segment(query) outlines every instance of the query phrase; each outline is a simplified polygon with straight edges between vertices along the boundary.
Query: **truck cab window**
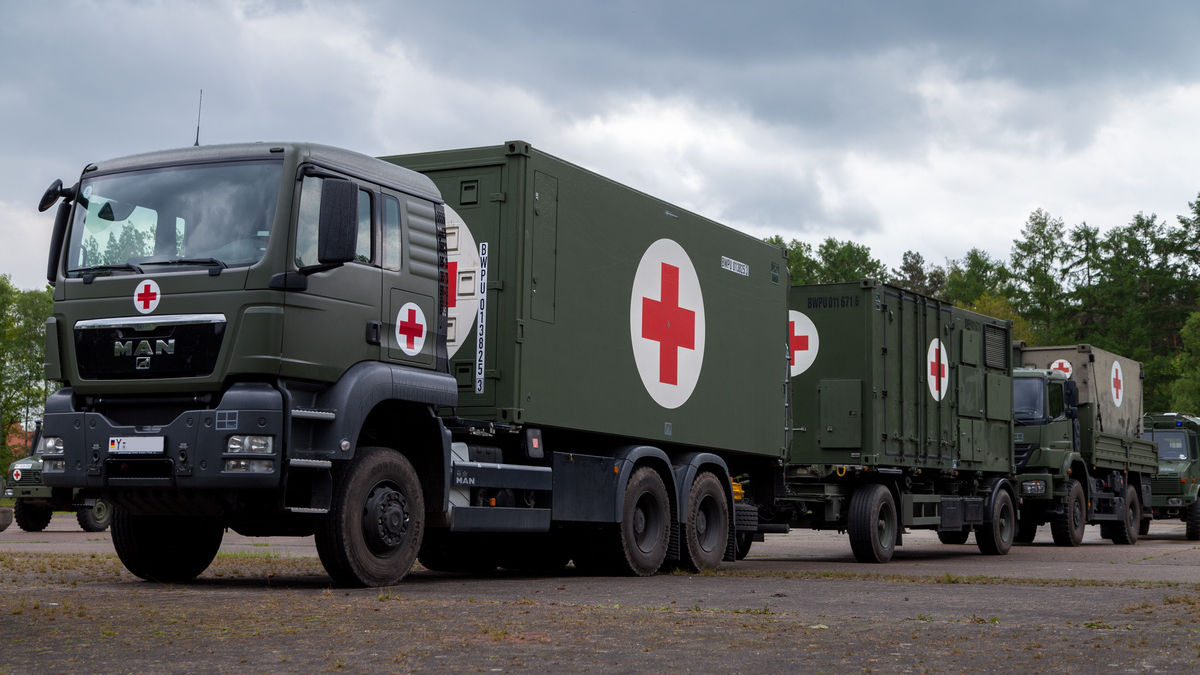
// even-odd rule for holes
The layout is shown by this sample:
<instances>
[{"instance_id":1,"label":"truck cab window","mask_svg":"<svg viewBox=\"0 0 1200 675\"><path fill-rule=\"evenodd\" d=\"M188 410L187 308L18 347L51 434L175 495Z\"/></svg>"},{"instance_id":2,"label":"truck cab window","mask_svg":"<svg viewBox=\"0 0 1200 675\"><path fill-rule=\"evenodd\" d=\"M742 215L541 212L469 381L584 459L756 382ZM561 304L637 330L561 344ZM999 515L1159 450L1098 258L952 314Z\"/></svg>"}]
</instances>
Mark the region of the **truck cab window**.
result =
<instances>
[{"instance_id":1,"label":"truck cab window","mask_svg":"<svg viewBox=\"0 0 1200 675\"><path fill-rule=\"evenodd\" d=\"M296 229L295 264L299 268L318 264L319 223L322 179L318 177L306 176L302 182ZM371 193L361 189L358 194L358 216L357 239L355 261L365 263L372 263L372 241L373 237L372 222Z\"/></svg>"},{"instance_id":2,"label":"truck cab window","mask_svg":"<svg viewBox=\"0 0 1200 675\"><path fill-rule=\"evenodd\" d=\"M1048 388L1048 417L1051 419L1057 419L1064 415L1064 392L1062 383L1058 382L1052 382Z\"/></svg>"},{"instance_id":3,"label":"truck cab window","mask_svg":"<svg viewBox=\"0 0 1200 675\"><path fill-rule=\"evenodd\" d=\"M401 262L401 226L399 202L395 197L384 195L383 200L382 219L382 258L383 266L390 270L400 270Z\"/></svg>"},{"instance_id":4,"label":"truck cab window","mask_svg":"<svg viewBox=\"0 0 1200 675\"><path fill-rule=\"evenodd\" d=\"M356 262L370 263L372 259L372 224L371 194L365 190L360 190L358 198L358 227L356 253Z\"/></svg>"}]
</instances>

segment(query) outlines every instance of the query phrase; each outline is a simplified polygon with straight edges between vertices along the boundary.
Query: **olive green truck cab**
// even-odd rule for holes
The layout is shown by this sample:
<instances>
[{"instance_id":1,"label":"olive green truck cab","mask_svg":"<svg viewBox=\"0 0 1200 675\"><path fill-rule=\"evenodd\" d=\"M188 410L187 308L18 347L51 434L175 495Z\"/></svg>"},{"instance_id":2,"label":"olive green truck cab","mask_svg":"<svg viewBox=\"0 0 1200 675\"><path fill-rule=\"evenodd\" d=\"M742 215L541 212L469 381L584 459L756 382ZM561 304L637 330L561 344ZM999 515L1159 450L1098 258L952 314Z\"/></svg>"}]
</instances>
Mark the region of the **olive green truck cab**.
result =
<instances>
[{"instance_id":1,"label":"olive green truck cab","mask_svg":"<svg viewBox=\"0 0 1200 675\"><path fill-rule=\"evenodd\" d=\"M38 420L29 447L30 455L15 460L9 465L5 478L4 496L14 499L13 517L19 527L26 532L40 532L48 526L54 511L74 511L79 525L84 531L97 532L107 529L111 518L111 510L106 502L97 499L83 500L78 490L49 488L42 480L42 423Z\"/></svg>"},{"instance_id":2,"label":"olive green truck cab","mask_svg":"<svg viewBox=\"0 0 1200 675\"><path fill-rule=\"evenodd\" d=\"M1185 535L1188 540L1200 540L1200 502L1197 498L1197 493L1200 488L1200 417L1179 412L1150 413L1144 418L1145 438L1157 444L1158 456L1158 474L1153 481L1153 496L1152 509L1154 518L1160 520L1181 520L1186 524Z\"/></svg>"},{"instance_id":3,"label":"olive green truck cab","mask_svg":"<svg viewBox=\"0 0 1200 675\"><path fill-rule=\"evenodd\" d=\"M1148 529L1153 479L1159 468L1154 444L1139 439L1141 416L1141 364L1093 346L1083 344L1063 347L1015 347L1016 358L1027 366L1014 370L1014 445L1021 502L1018 542L1032 542L1039 526L1049 522L1054 543L1061 546L1078 546L1082 542L1087 524L1099 524L1102 536L1118 544L1134 544Z\"/></svg>"},{"instance_id":4,"label":"olive green truck cab","mask_svg":"<svg viewBox=\"0 0 1200 675\"><path fill-rule=\"evenodd\" d=\"M782 250L514 141L503 145L378 159L326 146L299 143L243 144L170 150L89 164L71 188L55 182L42 199L43 211L58 203L48 267L56 307L46 329L47 376L64 384L45 404L45 483L112 501L114 548L130 572L149 580L188 581L209 566L227 528L246 535L314 535L321 561L337 583L386 586L400 581L415 563L441 570L576 566L642 576L671 565L704 569L738 557L757 524L757 512L736 500L738 475L770 486L787 452L786 261Z\"/></svg>"}]
</instances>

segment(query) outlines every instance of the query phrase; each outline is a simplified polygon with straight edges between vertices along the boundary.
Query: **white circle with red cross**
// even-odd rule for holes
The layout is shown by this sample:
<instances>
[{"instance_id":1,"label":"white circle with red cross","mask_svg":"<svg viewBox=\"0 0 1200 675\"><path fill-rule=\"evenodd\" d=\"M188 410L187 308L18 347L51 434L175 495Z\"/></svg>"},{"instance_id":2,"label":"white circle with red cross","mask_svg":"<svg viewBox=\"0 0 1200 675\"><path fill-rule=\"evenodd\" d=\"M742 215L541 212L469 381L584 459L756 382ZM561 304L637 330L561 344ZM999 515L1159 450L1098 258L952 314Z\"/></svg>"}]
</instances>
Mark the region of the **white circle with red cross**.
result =
<instances>
[{"instance_id":1,"label":"white circle with red cross","mask_svg":"<svg viewBox=\"0 0 1200 675\"><path fill-rule=\"evenodd\" d=\"M819 348L819 336L815 325L811 319L801 312L794 310L789 310L788 319L788 350L790 361L790 376L794 377L806 371L815 361Z\"/></svg>"},{"instance_id":2,"label":"white circle with red cross","mask_svg":"<svg viewBox=\"0 0 1200 675\"><path fill-rule=\"evenodd\" d=\"M14 469L12 472L12 477L14 482L20 482L22 475L21 469Z\"/></svg>"},{"instance_id":3,"label":"white circle with red cross","mask_svg":"<svg viewBox=\"0 0 1200 675\"><path fill-rule=\"evenodd\" d=\"M476 320L480 303L481 257L472 233L460 215L447 205L445 211L447 242L447 309L448 323L446 336L448 356L452 358L467 339Z\"/></svg>"},{"instance_id":4,"label":"white circle with red cross","mask_svg":"<svg viewBox=\"0 0 1200 675\"><path fill-rule=\"evenodd\" d=\"M941 401L946 395L949 383L949 361L946 348L940 339L935 339L930 342L927 352L926 369L927 382L931 394L935 400Z\"/></svg>"},{"instance_id":5,"label":"white circle with red cross","mask_svg":"<svg viewBox=\"0 0 1200 675\"><path fill-rule=\"evenodd\" d=\"M701 287L694 266L683 248L671 239L659 239L650 245L642 256L633 279L630 308L630 332L635 363L645 388L655 402L667 409L677 409L690 398L698 381L703 363L705 340L705 318Z\"/></svg>"},{"instance_id":6,"label":"white circle with red cross","mask_svg":"<svg viewBox=\"0 0 1200 675\"><path fill-rule=\"evenodd\" d=\"M137 311L142 314L147 314L153 312L159 304L161 298L161 294L159 286L154 280L142 280L137 283L133 295L133 302Z\"/></svg>"},{"instance_id":7,"label":"white circle with red cross","mask_svg":"<svg viewBox=\"0 0 1200 675\"><path fill-rule=\"evenodd\" d=\"M1113 403L1117 407L1121 406L1124 399L1125 385L1125 381L1122 368L1118 361L1114 361L1112 365L1110 376L1110 380Z\"/></svg>"},{"instance_id":8,"label":"white circle with red cross","mask_svg":"<svg viewBox=\"0 0 1200 675\"><path fill-rule=\"evenodd\" d=\"M427 323L423 312L419 306L411 301L401 307L396 317L395 338L398 346L407 356L416 356L422 350L427 332Z\"/></svg>"},{"instance_id":9,"label":"white circle with red cross","mask_svg":"<svg viewBox=\"0 0 1200 675\"><path fill-rule=\"evenodd\" d=\"M1050 365L1050 369L1063 372L1068 379L1073 375L1073 367L1069 360L1063 359L1057 359Z\"/></svg>"}]
</instances>

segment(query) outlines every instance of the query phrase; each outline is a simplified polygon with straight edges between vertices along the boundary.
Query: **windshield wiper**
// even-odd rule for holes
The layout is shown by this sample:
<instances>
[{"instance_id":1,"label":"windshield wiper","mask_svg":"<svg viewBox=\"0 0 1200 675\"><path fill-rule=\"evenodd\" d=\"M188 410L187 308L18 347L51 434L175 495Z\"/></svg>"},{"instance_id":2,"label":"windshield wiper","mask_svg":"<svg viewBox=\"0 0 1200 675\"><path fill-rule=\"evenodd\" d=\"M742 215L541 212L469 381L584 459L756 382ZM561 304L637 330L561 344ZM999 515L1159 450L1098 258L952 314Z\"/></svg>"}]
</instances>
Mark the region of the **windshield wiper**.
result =
<instances>
[{"instance_id":1,"label":"windshield wiper","mask_svg":"<svg viewBox=\"0 0 1200 675\"><path fill-rule=\"evenodd\" d=\"M149 261L142 263L146 265L198 265L211 267L208 273L212 276L216 276L220 274L221 270L228 268L228 264L218 259L211 257L198 257L196 258L179 258L157 261Z\"/></svg>"},{"instance_id":2,"label":"windshield wiper","mask_svg":"<svg viewBox=\"0 0 1200 675\"><path fill-rule=\"evenodd\" d=\"M136 272L138 274L143 274L143 270L137 265L127 262L124 263L92 266L87 268L72 270L68 272L82 272L82 279L85 284L90 284L100 273L124 270Z\"/></svg>"}]
</instances>

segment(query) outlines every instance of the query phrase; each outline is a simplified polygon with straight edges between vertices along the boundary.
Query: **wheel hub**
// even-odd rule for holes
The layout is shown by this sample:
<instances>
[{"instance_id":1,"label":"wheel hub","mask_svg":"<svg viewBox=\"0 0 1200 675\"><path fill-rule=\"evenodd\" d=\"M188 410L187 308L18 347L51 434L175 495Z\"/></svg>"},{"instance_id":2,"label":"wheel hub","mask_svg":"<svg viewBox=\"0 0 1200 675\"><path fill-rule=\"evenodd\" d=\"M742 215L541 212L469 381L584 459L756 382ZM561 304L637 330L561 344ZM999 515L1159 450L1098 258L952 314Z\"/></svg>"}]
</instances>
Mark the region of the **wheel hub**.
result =
<instances>
[{"instance_id":1,"label":"wheel hub","mask_svg":"<svg viewBox=\"0 0 1200 675\"><path fill-rule=\"evenodd\" d=\"M406 538L410 521L407 500L404 494L388 484L375 487L368 496L363 512L363 528L366 541L371 550L377 553L385 552L400 546Z\"/></svg>"}]
</instances>

